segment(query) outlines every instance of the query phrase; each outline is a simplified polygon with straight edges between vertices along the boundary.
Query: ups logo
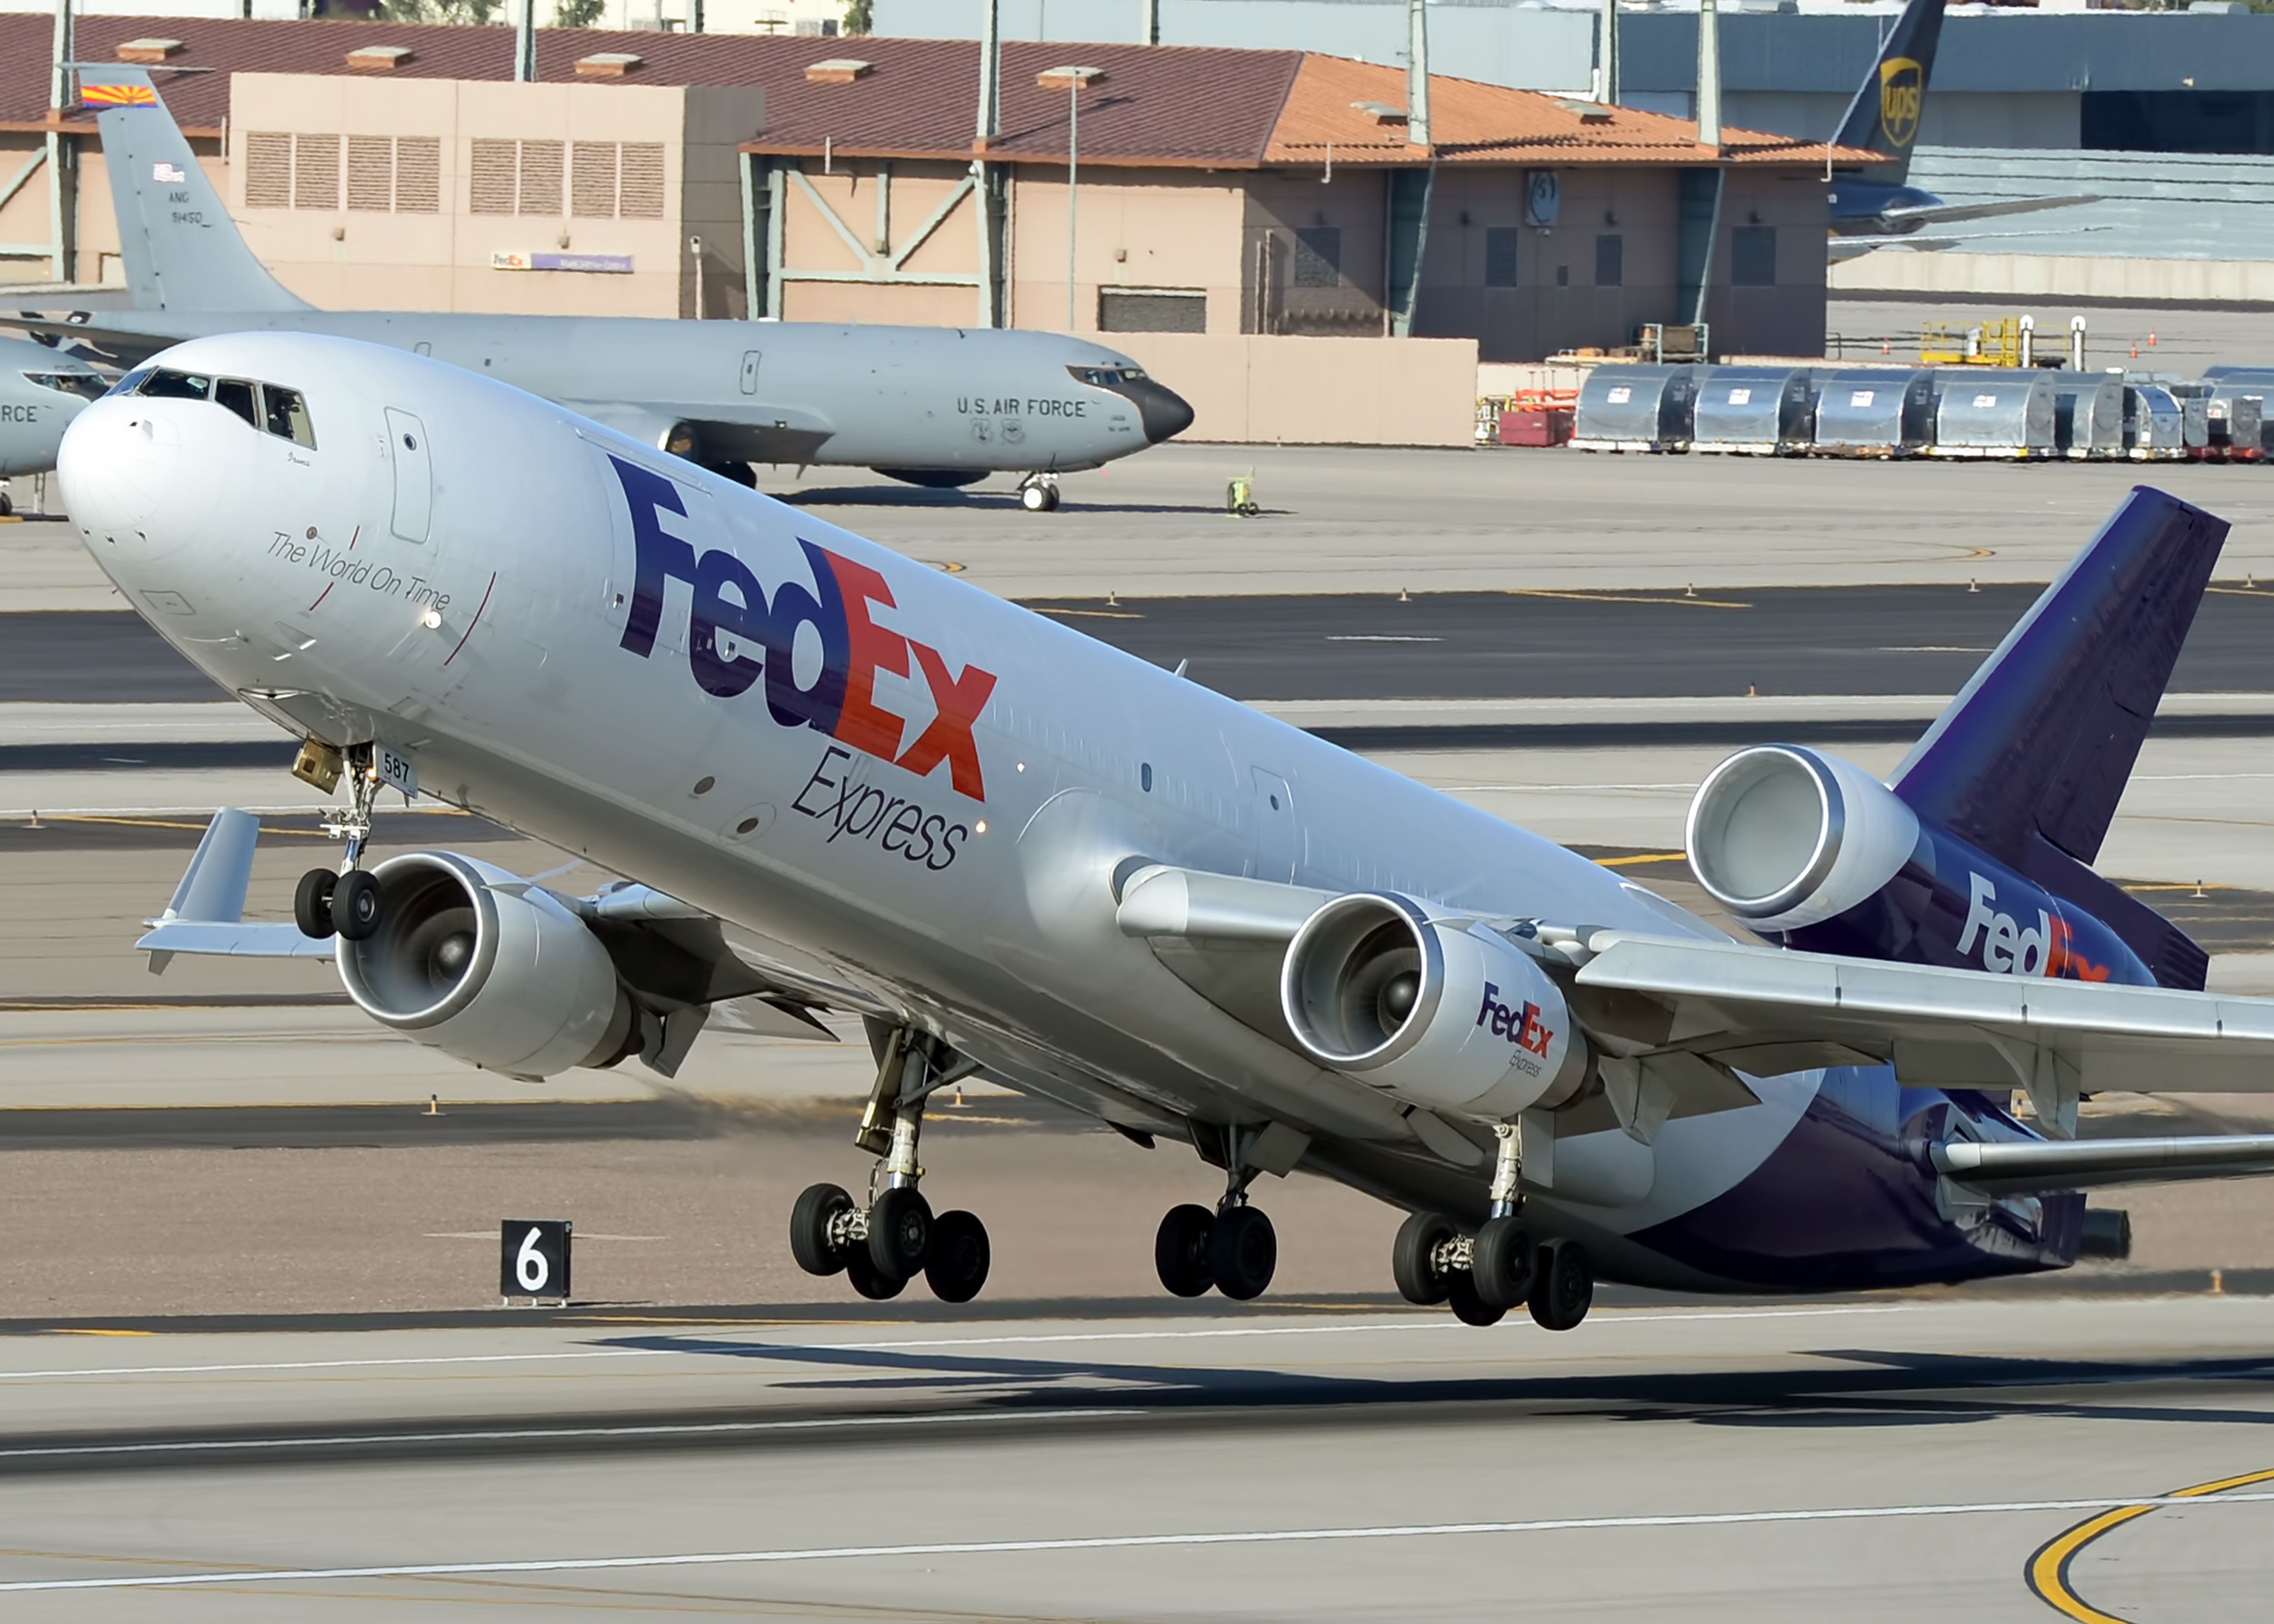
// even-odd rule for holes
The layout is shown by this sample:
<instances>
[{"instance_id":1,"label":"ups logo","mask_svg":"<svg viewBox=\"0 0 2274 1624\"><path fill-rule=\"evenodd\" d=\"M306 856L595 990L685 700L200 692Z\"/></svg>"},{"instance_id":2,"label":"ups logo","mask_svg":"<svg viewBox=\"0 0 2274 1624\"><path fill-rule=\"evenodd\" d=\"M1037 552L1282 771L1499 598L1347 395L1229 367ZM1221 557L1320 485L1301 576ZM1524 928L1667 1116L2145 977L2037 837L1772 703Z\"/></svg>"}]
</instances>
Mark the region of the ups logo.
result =
<instances>
[{"instance_id":1,"label":"ups logo","mask_svg":"<svg viewBox=\"0 0 2274 1624\"><path fill-rule=\"evenodd\" d=\"M1887 139L1897 148L1908 148L1916 136L1921 113L1924 76L1917 61L1905 57L1892 57L1881 64L1881 125Z\"/></svg>"}]
</instances>

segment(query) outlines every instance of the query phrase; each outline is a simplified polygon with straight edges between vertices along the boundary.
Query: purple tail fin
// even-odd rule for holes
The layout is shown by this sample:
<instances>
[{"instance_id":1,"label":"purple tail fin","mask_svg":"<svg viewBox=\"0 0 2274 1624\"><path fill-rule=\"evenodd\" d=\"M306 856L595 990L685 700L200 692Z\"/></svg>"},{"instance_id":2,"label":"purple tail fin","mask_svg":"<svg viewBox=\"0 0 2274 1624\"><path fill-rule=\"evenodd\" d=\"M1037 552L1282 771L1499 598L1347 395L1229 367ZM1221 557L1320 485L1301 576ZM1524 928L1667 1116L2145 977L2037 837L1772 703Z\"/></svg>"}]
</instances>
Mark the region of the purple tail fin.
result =
<instances>
[{"instance_id":1,"label":"purple tail fin","mask_svg":"<svg viewBox=\"0 0 2274 1624\"><path fill-rule=\"evenodd\" d=\"M2176 927L2090 870L2195 614L2230 525L2156 489L2140 486L2025 615L1916 746L1889 782L1916 810L2107 921L2166 985L2202 987L2208 962L2202 950Z\"/></svg>"}]
</instances>

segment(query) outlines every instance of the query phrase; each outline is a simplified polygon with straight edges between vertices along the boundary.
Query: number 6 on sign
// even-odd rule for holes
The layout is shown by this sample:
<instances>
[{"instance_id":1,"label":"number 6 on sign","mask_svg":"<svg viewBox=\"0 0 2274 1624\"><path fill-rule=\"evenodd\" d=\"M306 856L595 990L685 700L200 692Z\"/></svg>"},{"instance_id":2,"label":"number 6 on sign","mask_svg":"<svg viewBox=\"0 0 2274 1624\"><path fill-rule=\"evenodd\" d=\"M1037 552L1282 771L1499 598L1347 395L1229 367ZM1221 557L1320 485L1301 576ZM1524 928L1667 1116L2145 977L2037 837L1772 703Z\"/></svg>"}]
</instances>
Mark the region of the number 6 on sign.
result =
<instances>
[{"instance_id":1,"label":"number 6 on sign","mask_svg":"<svg viewBox=\"0 0 2274 1624\"><path fill-rule=\"evenodd\" d=\"M501 1225L501 1297L556 1298L566 1303L570 1294L570 1241L573 1225L566 1221L538 1220L507 1220Z\"/></svg>"}]
</instances>

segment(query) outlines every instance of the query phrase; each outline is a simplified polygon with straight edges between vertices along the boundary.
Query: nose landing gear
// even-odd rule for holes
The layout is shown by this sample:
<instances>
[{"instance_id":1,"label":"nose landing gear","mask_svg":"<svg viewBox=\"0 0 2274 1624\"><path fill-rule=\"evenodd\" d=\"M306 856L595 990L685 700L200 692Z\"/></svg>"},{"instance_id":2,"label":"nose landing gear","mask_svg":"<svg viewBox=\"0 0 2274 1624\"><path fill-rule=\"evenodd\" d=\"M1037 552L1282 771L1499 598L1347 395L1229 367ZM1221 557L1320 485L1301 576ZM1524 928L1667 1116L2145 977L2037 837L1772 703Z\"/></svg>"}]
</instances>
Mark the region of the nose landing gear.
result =
<instances>
[{"instance_id":1,"label":"nose landing gear","mask_svg":"<svg viewBox=\"0 0 2274 1624\"><path fill-rule=\"evenodd\" d=\"M310 739L294 768L295 775L328 793L345 772L350 806L328 816L322 827L328 836L344 841L343 858L337 870L314 868L304 874L296 890L294 917L303 935L320 940L336 935L348 941L367 940L378 931L384 919L383 896L375 876L358 866L373 828L373 815L380 783L375 747L368 741L340 751Z\"/></svg>"},{"instance_id":2,"label":"nose landing gear","mask_svg":"<svg viewBox=\"0 0 2274 1624\"><path fill-rule=\"evenodd\" d=\"M1448 1302L1457 1318L1471 1325L1494 1325L1517 1306L1527 1306L1535 1322L1547 1330L1570 1330L1582 1322L1593 1303L1593 1274L1581 1247L1569 1239L1553 1238L1536 1243L1520 1214L1521 1137L1517 1124L1501 1124L1495 1129L1498 1139L1490 1215L1472 1237L1461 1235L1453 1222L1439 1213L1416 1212L1402 1224L1392 1250L1392 1274L1402 1297L1419 1306Z\"/></svg>"},{"instance_id":3,"label":"nose landing gear","mask_svg":"<svg viewBox=\"0 0 2274 1624\"><path fill-rule=\"evenodd\" d=\"M1058 508L1060 499L1058 476L1054 472L1038 471L1026 475L1020 482L1018 492L1021 507L1029 513L1044 513L1055 511Z\"/></svg>"},{"instance_id":4,"label":"nose landing gear","mask_svg":"<svg viewBox=\"0 0 2274 1624\"><path fill-rule=\"evenodd\" d=\"M855 1143L880 1159L871 1177L871 1199L864 1209L837 1184L815 1184L802 1193L793 1208L789 1231L793 1258L806 1273L824 1277L844 1271L858 1294L873 1301L892 1298L920 1273L942 1301L962 1303L975 1297L986 1281L992 1254L984 1226L975 1214L957 1209L935 1216L919 1187L922 1173L918 1156L924 1106L930 1094L970 1075L977 1067L968 1059L943 1064L947 1050L929 1036L896 1027L885 1044L876 1085Z\"/></svg>"}]
</instances>

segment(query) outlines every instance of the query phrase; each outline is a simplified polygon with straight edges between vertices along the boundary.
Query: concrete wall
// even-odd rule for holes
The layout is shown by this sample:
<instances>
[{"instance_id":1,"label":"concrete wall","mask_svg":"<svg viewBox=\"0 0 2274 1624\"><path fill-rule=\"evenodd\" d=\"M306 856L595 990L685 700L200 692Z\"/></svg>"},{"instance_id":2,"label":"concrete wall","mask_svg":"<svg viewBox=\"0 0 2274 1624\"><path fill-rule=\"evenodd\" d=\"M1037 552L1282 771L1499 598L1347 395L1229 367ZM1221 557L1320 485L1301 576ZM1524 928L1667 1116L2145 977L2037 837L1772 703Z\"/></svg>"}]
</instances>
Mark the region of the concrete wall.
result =
<instances>
[{"instance_id":1,"label":"concrete wall","mask_svg":"<svg viewBox=\"0 0 2274 1624\"><path fill-rule=\"evenodd\" d=\"M1224 177L1196 171L1103 169L1080 177L1074 201L1075 297L1073 331L1099 333L1100 291L1117 288L1200 289L1206 297L1206 331L1212 335L1241 332L1242 274L1240 250L1244 177ZM1064 330L1066 325L1068 195L1064 172L1022 165L1011 183L1008 318L1014 326Z\"/></svg>"},{"instance_id":2,"label":"concrete wall","mask_svg":"<svg viewBox=\"0 0 2274 1624\"><path fill-rule=\"evenodd\" d=\"M1118 335L1112 341L1192 402L1197 416L1182 440L1240 443L1464 446L1472 443L1478 362L1475 341L1152 334Z\"/></svg>"},{"instance_id":3,"label":"concrete wall","mask_svg":"<svg viewBox=\"0 0 2274 1624\"><path fill-rule=\"evenodd\" d=\"M1834 293L1904 294L1925 296L2055 297L2136 303L2274 302L2274 261L2157 259L1881 250L1830 267L1830 283Z\"/></svg>"}]
</instances>

